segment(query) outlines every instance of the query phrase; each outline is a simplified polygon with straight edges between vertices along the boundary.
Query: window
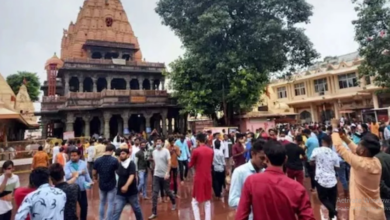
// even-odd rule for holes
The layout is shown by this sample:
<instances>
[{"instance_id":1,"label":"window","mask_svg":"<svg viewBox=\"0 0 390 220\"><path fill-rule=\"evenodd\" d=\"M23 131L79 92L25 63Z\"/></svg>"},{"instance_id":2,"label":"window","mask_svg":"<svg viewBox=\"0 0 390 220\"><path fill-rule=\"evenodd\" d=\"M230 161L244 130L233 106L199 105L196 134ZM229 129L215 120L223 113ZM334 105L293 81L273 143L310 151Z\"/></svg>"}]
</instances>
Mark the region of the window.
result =
<instances>
[{"instance_id":1,"label":"window","mask_svg":"<svg viewBox=\"0 0 390 220\"><path fill-rule=\"evenodd\" d=\"M279 87L281 88L277 88L277 92L278 96L279 99L286 98L287 98L287 94L286 87Z\"/></svg>"},{"instance_id":2,"label":"window","mask_svg":"<svg viewBox=\"0 0 390 220\"><path fill-rule=\"evenodd\" d=\"M295 91L295 96L299 96L307 94L305 92L305 85L302 81L302 83L298 83L294 85Z\"/></svg>"},{"instance_id":3,"label":"window","mask_svg":"<svg viewBox=\"0 0 390 220\"><path fill-rule=\"evenodd\" d=\"M338 76L339 82L339 88L342 89L354 87L357 87L358 85L356 74L357 73L348 73L350 74L346 74Z\"/></svg>"},{"instance_id":4,"label":"window","mask_svg":"<svg viewBox=\"0 0 390 220\"><path fill-rule=\"evenodd\" d=\"M314 80L314 84L315 92L318 93L325 93L323 92L328 91L327 80L326 78L324 78L320 79Z\"/></svg>"},{"instance_id":5,"label":"window","mask_svg":"<svg viewBox=\"0 0 390 220\"><path fill-rule=\"evenodd\" d=\"M371 83L371 81L370 76L365 76L365 79L366 85L370 85Z\"/></svg>"}]
</instances>

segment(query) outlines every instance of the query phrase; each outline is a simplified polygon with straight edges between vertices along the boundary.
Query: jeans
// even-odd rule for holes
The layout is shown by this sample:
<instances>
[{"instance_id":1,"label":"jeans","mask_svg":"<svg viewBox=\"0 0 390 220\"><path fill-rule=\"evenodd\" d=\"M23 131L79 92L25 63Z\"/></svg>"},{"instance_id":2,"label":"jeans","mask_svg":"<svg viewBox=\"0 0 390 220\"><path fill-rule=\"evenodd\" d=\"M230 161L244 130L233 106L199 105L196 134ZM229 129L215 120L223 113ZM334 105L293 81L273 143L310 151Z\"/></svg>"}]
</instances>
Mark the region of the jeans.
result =
<instances>
[{"instance_id":1,"label":"jeans","mask_svg":"<svg viewBox=\"0 0 390 220\"><path fill-rule=\"evenodd\" d=\"M92 172L94 164L94 162L88 162L88 171L91 178L93 177Z\"/></svg>"},{"instance_id":2,"label":"jeans","mask_svg":"<svg viewBox=\"0 0 390 220\"><path fill-rule=\"evenodd\" d=\"M330 188L326 188L317 183L317 189L318 197L322 204L328 209L329 213L329 218L331 219L337 216L336 206L337 198L337 183L334 187Z\"/></svg>"},{"instance_id":3,"label":"jeans","mask_svg":"<svg viewBox=\"0 0 390 220\"><path fill-rule=\"evenodd\" d=\"M225 184L225 173L224 171L218 172L220 171L213 171L213 188L215 196L219 198L221 197L221 194Z\"/></svg>"},{"instance_id":4,"label":"jeans","mask_svg":"<svg viewBox=\"0 0 390 220\"><path fill-rule=\"evenodd\" d=\"M86 191L80 191L80 192L79 196L78 201L80 208L80 220L87 220L88 206L88 200Z\"/></svg>"},{"instance_id":5,"label":"jeans","mask_svg":"<svg viewBox=\"0 0 390 220\"><path fill-rule=\"evenodd\" d=\"M100 199L99 212L99 218L100 220L104 220L105 214L105 207L106 203L108 203L107 212L107 218L113 215L115 202L116 188L113 189L109 191L105 191L99 190L100 191L99 195Z\"/></svg>"},{"instance_id":6,"label":"jeans","mask_svg":"<svg viewBox=\"0 0 390 220\"><path fill-rule=\"evenodd\" d=\"M152 214L157 215L157 202L158 194L162 188L163 189L164 189L166 195L168 195L173 205L175 205L176 204L175 197L169 188L169 180L166 180L162 177L153 176L153 186L152 205Z\"/></svg>"},{"instance_id":7,"label":"jeans","mask_svg":"<svg viewBox=\"0 0 390 220\"><path fill-rule=\"evenodd\" d=\"M347 163L345 162L340 162L340 167L341 168L337 169L337 174L339 178L339 179L342 184L344 190L348 190L348 186L349 186L347 178Z\"/></svg>"},{"instance_id":8,"label":"jeans","mask_svg":"<svg viewBox=\"0 0 390 220\"><path fill-rule=\"evenodd\" d=\"M179 163L180 179L182 181L184 181L184 178L187 178L188 174L188 161L186 160L184 161L180 161L179 159Z\"/></svg>"},{"instance_id":9,"label":"jeans","mask_svg":"<svg viewBox=\"0 0 390 220\"><path fill-rule=\"evenodd\" d=\"M12 216L12 210L9 211L5 213L0 215L0 220L11 220Z\"/></svg>"},{"instance_id":10,"label":"jeans","mask_svg":"<svg viewBox=\"0 0 390 220\"><path fill-rule=\"evenodd\" d=\"M144 220L143 217L142 211L138 200L137 194L135 195L129 196L127 197L119 195L116 195L115 200L115 209L114 213L113 218L112 220L119 220L121 216L122 211L126 204L130 204L130 205L132 208L136 218L136 220Z\"/></svg>"},{"instance_id":11,"label":"jeans","mask_svg":"<svg viewBox=\"0 0 390 220\"><path fill-rule=\"evenodd\" d=\"M306 161L306 165L307 171L309 175L311 184L311 189L315 189L316 185L315 176L315 166L310 165L310 163Z\"/></svg>"},{"instance_id":12,"label":"jeans","mask_svg":"<svg viewBox=\"0 0 390 220\"><path fill-rule=\"evenodd\" d=\"M177 179L177 172L178 174L177 168L175 168L171 167L170 173L170 177L173 178L173 188L174 188L173 190L175 195L177 195L178 188Z\"/></svg>"},{"instance_id":13,"label":"jeans","mask_svg":"<svg viewBox=\"0 0 390 220\"><path fill-rule=\"evenodd\" d=\"M138 183L138 187L137 187L139 192L142 192L143 199L144 198L148 197L147 196L146 190L147 186L147 171L139 171L138 174L138 178L139 182Z\"/></svg>"}]
</instances>

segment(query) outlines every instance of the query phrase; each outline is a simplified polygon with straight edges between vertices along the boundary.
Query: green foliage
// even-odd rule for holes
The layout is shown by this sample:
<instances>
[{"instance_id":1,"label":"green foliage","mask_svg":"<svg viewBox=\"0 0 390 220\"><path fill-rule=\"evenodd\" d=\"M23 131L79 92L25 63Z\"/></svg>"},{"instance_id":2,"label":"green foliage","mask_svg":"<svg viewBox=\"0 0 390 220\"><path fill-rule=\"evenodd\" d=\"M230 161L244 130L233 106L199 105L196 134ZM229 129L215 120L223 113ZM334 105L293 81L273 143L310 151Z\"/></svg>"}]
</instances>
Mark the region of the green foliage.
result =
<instances>
[{"instance_id":1,"label":"green foliage","mask_svg":"<svg viewBox=\"0 0 390 220\"><path fill-rule=\"evenodd\" d=\"M37 101L39 100L40 88L40 83L39 78L36 73L34 73L23 71L19 71L15 74L9 75L6 79L7 83L9 84L11 88L14 92L16 95L19 91L20 87L24 82L25 81L29 96L32 101Z\"/></svg>"},{"instance_id":2,"label":"green foliage","mask_svg":"<svg viewBox=\"0 0 390 220\"><path fill-rule=\"evenodd\" d=\"M312 14L312 7L303 0L197 0L159 0L156 11L162 18L163 23L171 28L181 40L186 51L185 55L170 64L171 71L166 73L171 83L170 87L174 90L180 104L184 107L184 111L191 113L200 113L211 115L217 110L223 110L230 120L234 114L248 109L258 102L271 73L286 70L294 70L294 68L310 65L312 60L318 56L311 43L301 28L295 27L296 24L309 22L309 18Z\"/></svg>"},{"instance_id":3,"label":"green foliage","mask_svg":"<svg viewBox=\"0 0 390 220\"><path fill-rule=\"evenodd\" d=\"M359 44L359 53L364 59L359 67L359 73L361 77L375 76L374 83L383 88L390 88L390 37L389 33L390 17L390 9L387 0L371 0L359 1L353 0L356 6L355 9L358 15L358 19L352 22L354 23L356 32L355 39ZM381 31L385 35L381 37Z\"/></svg>"}]
</instances>

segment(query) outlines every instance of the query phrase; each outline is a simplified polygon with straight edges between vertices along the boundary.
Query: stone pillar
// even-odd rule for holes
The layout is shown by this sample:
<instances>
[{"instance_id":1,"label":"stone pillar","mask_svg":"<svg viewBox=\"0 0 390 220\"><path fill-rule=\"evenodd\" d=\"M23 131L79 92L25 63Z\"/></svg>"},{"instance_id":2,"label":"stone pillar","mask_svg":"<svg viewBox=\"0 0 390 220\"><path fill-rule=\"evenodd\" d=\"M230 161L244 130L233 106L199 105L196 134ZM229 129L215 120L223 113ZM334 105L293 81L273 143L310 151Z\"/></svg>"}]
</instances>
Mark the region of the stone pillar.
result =
<instances>
[{"instance_id":1,"label":"stone pillar","mask_svg":"<svg viewBox=\"0 0 390 220\"><path fill-rule=\"evenodd\" d=\"M336 119L339 119L341 117L339 111L340 113L339 109L339 105L338 102L334 102L334 115Z\"/></svg>"},{"instance_id":2,"label":"stone pillar","mask_svg":"<svg viewBox=\"0 0 390 220\"><path fill-rule=\"evenodd\" d=\"M69 92L69 80L70 80L68 75L67 74L64 78L65 86L64 91L64 95L67 95Z\"/></svg>"},{"instance_id":3,"label":"stone pillar","mask_svg":"<svg viewBox=\"0 0 390 220\"><path fill-rule=\"evenodd\" d=\"M84 135L85 137L89 137L90 135L90 122L91 118L90 115L87 115L82 117L84 121L85 124L84 129Z\"/></svg>"},{"instance_id":4,"label":"stone pillar","mask_svg":"<svg viewBox=\"0 0 390 220\"><path fill-rule=\"evenodd\" d=\"M111 90L111 85L112 77L108 77L106 78L107 84L107 89L110 90Z\"/></svg>"},{"instance_id":5,"label":"stone pillar","mask_svg":"<svg viewBox=\"0 0 390 220\"><path fill-rule=\"evenodd\" d=\"M109 112L105 112L103 113L104 123L104 137L107 139L111 138L110 137L110 127L109 123L111 118L111 113Z\"/></svg>"},{"instance_id":6,"label":"stone pillar","mask_svg":"<svg viewBox=\"0 0 390 220\"><path fill-rule=\"evenodd\" d=\"M130 90L130 82L132 80L128 77L127 76L124 80L126 81L126 90Z\"/></svg>"},{"instance_id":7,"label":"stone pillar","mask_svg":"<svg viewBox=\"0 0 390 220\"><path fill-rule=\"evenodd\" d=\"M171 134L172 132L172 117L169 117L168 120L168 133Z\"/></svg>"},{"instance_id":8,"label":"stone pillar","mask_svg":"<svg viewBox=\"0 0 390 220\"><path fill-rule=\"evenodd\" d=\"M375 109L379 108L379 101L378 97L374 92L372 95L373 104L374 108Z\"/></svg>"},{"instance_id":9,"label":"stone pillar","mask_svg":"<svg viewBox=\"0 0 390 220\"><path fill-rule=\"evenodd\" d=\"M41 133L42 137L40 138L45 139L47 138L47 132L49 121L50 120L44 119L41 120L42 126L42 135Z\"/></svg>"},{"instance_id":10,"label":"stone pillar","mask_svg":"<svg viewBox=\"0 0 390 220\"><path fill-rule=\"evenodd\" d=\"M75 117L74 117L73 113L69 113L67 114L66 123L66 131L74 131L73 126L75 121Z\"/></svg>"},{"instance_id":11,"label":"stone pillar","mask_svg":"<svg viewBox=\"0 0 390 220\"><path fill-rule=\"evenodd\" d=\"M149 113L144 113L145 121L145 126L146 124L145 131L149 128L150 130L151 128L151 123L150 125L151 117L154 115L150 113L148 114Z\"/></svg>"},{"instance_id":12,"label":"stone pillar","mask_svg":"<svg viewBox=\"0 0 390 220\"><path fill-rule=\"evenodd\" d=\"M127 111L123 112L121 116L122 116L123 122L123 130L121 132L123 133L124 130L129 128L128 122L129 118L129 113L130 112Z\"/></svg>"},{"instance_id":13,"label":"stone pillar","mask_svg":"<svg viewBox=\"0 0 390 220\"><path fill-rule=\"evenodd\" d=\"M167 126L166 122L167 116L167 110L163 110L161 113L162 125L162 132L165 137L167 136Z\"/></svg>"},{"instance_id":14,"label":"stone pillar","mask_svg":"<svg viewBox=\"0 0 390 220\"><path fill-rule=\"evenodd\" d=\"M93 92L97 92L97 80L99 79L95 78L92 78L93 84Z\"/></svg>"},{"instance_id":15,"label":"stone pillar","mask_svg":"<svg viewBox=\"0 0 390 220\"><path fill-rule=\"evenodd\" d=\"M142 77L138 77L139 86L140 90L141 90L145 89L143 87L144 78Z\"/></svg>"},{"instance_id":16,"label":"stone pillar","mask_svg":"<svg viewBox=\"0 0 390 220\"><path fill-rule=\"evenodd\" d=\"M154 85L154 78L149 78L150 84L150 86L151 90L155 90Z\"/></svg>"},{"instance_id":17,"label":"stone pillar","mask_svg":"<svg viewBox=\"0 0 390 220\"><path fill-rule=\"evenodd\" d=\"M161 89L161 90L165 90L165 84L164 86L165 82L165 81L166 80L162 79L160 81L161 87L160 85Z\"/></svg>"},{"instance_id":18,"label":"stone pillar","mask_svg":"<svg viewBox=\"0 0 390 220\"><path fill-rule=\"evenodd\" d=\"M84 81L83 77L79 77L79 92L84 92L83 85L83 81Z\"/></svg>"}]
</instances>

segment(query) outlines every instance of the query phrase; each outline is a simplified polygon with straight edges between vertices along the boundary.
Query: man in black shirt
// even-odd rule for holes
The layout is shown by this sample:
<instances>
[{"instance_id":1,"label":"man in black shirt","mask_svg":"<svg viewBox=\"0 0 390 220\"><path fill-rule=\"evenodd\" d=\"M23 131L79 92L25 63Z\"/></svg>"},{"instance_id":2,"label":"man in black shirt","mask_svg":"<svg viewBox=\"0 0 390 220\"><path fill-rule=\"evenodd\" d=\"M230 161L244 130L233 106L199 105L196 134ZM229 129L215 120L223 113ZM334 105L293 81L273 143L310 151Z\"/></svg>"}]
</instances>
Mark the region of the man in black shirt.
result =
<instances>
[{"instance_id":1,"label":"man in black shirt","mask_svg":"<svg viewBox=\"0 0 390 220\"><path fill-rule=\"evenodd\" d=\"M136 181L135 179L136 171L135 163L129 158L129 149L120 149L120 153L119 158L121 162L117 171L116 172L118 176L118 180L117 193L115 201L115 209L114 213L113 220L119 220L124 207L126 204L130 204L136 217L136 220L143 220L143 216L141 208L139 204L138 197L138 193Z\"/></svg>"},{"instance_id":2,"label":"man in black shirt","mask_svg":"<svg viewBox=\"0 0 390 220\"><path fill-rule=\"evenodd\" d=\"M304 158L305 154L305 150L301 147L298 145L303 142L302 137L301 135L297 135L296 140L297 144L293 143L289 143L285 145L285 146L287 153L287 157L288 157L286 165L287 176L290 178L295 180L303 185L304 178L303 167L302 158Z\"/></svg>"},{"instance_id":3,"label":"man in black shirt","mask_svg":"<svg viewBox=\"0 0 390 220\"><path fill-rule=\"evenodd\" d=\"M106 147L106 151L103 156L95 160L94 164L93 173L94 179L96 182L99 176L100 202L99 213L100 219L104 219L105 213L105 206L108 202L107 216L112 216L114 211L115 199L116 189L115 191L116 183L116 179L115 172L118 168L119 164L117 159L112 156L115 149L115 146L109 143Z\"/></svg>"},{"instance_id":4,"label":"man in black shirt","mask_svg":"<svg viewBox=\"0 0 390 220\"><path fill-rule=\"evenodd\" d=\"M64 175L65 177L64 169L61 164L57 163L55 163L50 166L49 170L49 174L53 184L56 186L54 187L61 189L66 195L66 201L64 213L64 219L77 220L78 220L77 211L77 204L78 198L80 194L79 186L76 184L68 184L68 183L64 181ZM70 181L74 182L74 180L78 177L73 177Z\"/></svg>"}]
</instances>

